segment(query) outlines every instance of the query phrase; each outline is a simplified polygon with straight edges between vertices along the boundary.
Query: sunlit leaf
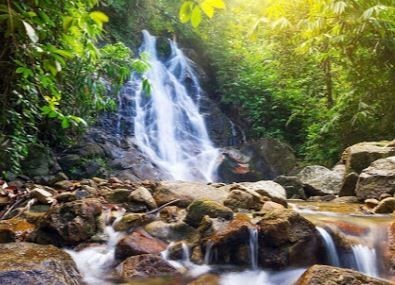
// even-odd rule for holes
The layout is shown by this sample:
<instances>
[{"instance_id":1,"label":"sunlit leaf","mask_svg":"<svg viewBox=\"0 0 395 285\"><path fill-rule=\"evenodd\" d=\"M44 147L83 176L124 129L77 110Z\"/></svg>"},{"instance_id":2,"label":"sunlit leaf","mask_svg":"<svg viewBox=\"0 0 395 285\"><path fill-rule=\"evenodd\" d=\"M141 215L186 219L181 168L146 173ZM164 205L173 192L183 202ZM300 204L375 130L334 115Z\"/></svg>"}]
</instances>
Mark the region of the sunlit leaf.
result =
<instances>
[{"instance_id":1,"label":"sunlit leaf","mask_svg":"<svg viewBox=\"0 0 395 285\"><path fill-rule=\"evenodd\" d=\"M209 0L204 0L206 1L203 1L200 5L201 8L204 13L210 18L212 18L214 14L214 7L209 4Z\"/></svg>"},{"instance_id":2,"label":"sunlit leaf","mask_svg":"<svg viewBox=\"0 0 395 285\"><path fill-rule=\"evenodd\" d=\"M225 4L223 0L206 0L205 2L209 3L207 4L215 8L222 9L226 8L225 7Z\"/></svg>"},{"instance_id":3,"label":"sunlit leaf","mask_svg":"<svg viewBox=\"0 0 395 285\"><path fill-rule=\"evenodd\" d=\"M191 22L192 26L196 28L197 27L199 26L202 20L201 9L197 6L196 5L192 12L191 18Z\"/></svg>"},{"instance_id":4,"label":"sunlit leaf","mask_svg":"<svg viewBox=\"0 0 395 285\"><path fill-rule=\"evenodd\" d=\"M90 18L94 20L96 23L100 24L107 23L109 20L108 16L102 12L100 11L94 11L89 14Z\"/></svg>"},{"instance_id":5,"label":"sunlit leaf","mask_svg":"<svg viewBox=\"0 0 395 285\"><path fill-rule=\"evenodd\" d=\"M39 38L36 33L33 27L28 23L24 21L22 21L25 27L26 31L27 34L29 38L33 43L37 43L39 39Z\"/></svg>"},{"instance_id":6,"label":"sunlit leaf","mask_svg":"<svg viewBox=\"0 0 395 285\"><path fill-rule=\"evenodd\" d=\"M191 19L192 11L195 5L192 1L187 1L185 2L184 2L180 9L179 14L180 21L183 23L186 23Z\"/></svg>"}]
</instances>

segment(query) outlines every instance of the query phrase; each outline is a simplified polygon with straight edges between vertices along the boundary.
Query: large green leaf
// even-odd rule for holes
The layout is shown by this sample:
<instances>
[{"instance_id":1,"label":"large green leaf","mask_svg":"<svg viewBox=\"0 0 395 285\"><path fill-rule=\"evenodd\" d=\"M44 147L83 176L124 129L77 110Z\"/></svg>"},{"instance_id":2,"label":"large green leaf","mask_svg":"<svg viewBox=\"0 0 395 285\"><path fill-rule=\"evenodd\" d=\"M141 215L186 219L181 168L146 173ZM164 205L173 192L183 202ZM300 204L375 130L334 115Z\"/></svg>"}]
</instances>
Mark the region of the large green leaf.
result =
<instances>
[{"instance_id":1,"label":"large green leaf","mask_svg":"<svg viewBox=\"0 0 395 285\"><path fill-rule=\"evenodd\" d=\"M204 13L210 18L212 18L214 14L214 8L210 3L209 4L210 0L207 0L203 1L200 5L201 8Z\"/></svg>"},{"instance_id":2,"label":"large green leaf","mask_svg":"<svg viewBox=\"0 0 395 285\"><path fill-rule=\"evenodd\" d=\"M201 10L199 6L195 6L195 7L192 12L191 17L191 22L192 26L196 28L197 27L200 25L202 19Z\"/></svg>"},{"instance_id":3,"label":"large green leaf","mask_svg":"<svg viewBox=\"0 0 395 285\"><path fill-rule=\"evenodd\" d=\"M184 2L180 9L179 14L180 21L183 23L187 23L191 18L192 12L195 5L192 1L187 1L185 2Z\"/></svg>"},{"instance_id":4,"label":"large green leaf","mask_svg":"<svg viewBox=\"0 0 395 285\"><path fill-rule=\"evenodd\" d=\"M107 23L109 20L108 16L102 12L100 11L94 11L89 14L90 18L94 20L96 23L100 24Z\"/></svg>"}]
</instances>

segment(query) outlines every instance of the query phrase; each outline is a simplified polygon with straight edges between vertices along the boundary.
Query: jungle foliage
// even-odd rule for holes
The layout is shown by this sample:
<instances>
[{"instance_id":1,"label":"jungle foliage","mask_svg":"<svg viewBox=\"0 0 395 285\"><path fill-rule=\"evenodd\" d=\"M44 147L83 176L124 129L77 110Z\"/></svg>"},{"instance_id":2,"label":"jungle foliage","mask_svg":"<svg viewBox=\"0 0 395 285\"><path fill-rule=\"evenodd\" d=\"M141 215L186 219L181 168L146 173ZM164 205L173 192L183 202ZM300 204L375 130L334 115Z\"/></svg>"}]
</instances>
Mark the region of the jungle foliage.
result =
<instances>
[{"instance_id":1,"label":"jungle foliage","mask_svg":"<svg viewBox=\"0 0 395 285\"><path fill-rule=\"evenodd\" d=\"M354 1L320 0L316 1L304 0L289 1L285 0L227 0L225 11L220 11L214 18L200 25L201 34L208 46L208 52L216 71L217 87L222 96L222 102L241 112L241 116L248 124L248 133L251 139L266 136L276 137L287 141L297 149L300 154L310 161L330 165L338 160L340 152L343 148L354 143L367 140L393 139L395 134L395 9L393 0L366 0Z\"/></svg>"},{"instance_id":2,"label":"jungle foliage","mask_svg":"<svg viewBox=\"0 0 395 285\"><path fill-rule=\"evenodd\" d=\"M100 111L115 109L115 101L108 93L107 86L113 86L113 95L129 76L132 70L143 71L147 64L138 59L133 59L131 50L122 43L106 44L103 40L103 27L109 20L108 16L98 9L98 0L39 0L19 1L1 0L0 5L0 37L2 43L0 53L1 86L0 113L0 168L12 169L17 174L22 159L27 155L30 147L36 143L43 143L51 145L66 144L76 139L77 134L94 121Z\"/></svg>"}]
</instances>

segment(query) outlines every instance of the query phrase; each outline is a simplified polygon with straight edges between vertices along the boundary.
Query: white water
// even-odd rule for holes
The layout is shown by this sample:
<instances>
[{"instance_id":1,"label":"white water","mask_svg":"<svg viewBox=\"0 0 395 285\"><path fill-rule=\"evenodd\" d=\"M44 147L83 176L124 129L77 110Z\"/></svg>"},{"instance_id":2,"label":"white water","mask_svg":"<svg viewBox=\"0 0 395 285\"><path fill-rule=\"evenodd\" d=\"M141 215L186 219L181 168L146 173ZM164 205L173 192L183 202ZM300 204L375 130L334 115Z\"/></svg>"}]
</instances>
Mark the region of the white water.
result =
<instances>
[{"instance_id":1,"label":"white water","mask_svg":"<svg viewBox=\"0 0 395 285\"><path fill-rule=\"evenodd\" d=\"M156 38L143 30L144 40L141 51L149 55L150 68L145 75L151 84L151 93L147 94L143 91L141 77L136 75L132 76L130 84L136 88L130 89L135 100L134 133L138 147L149 156L153 162L168 174L169 179L189 181L214 181L216 177L216 171L219 153L210 140L203 116L199 111L199 102L202 92L194 68L194 63L183 54L174 41L170 41L171 55L167 61L161 61L158 57L156 43Z\"/></svg>"},{"instance_id":2,"label":"white water","mask_svg":"<svg viewBox=\"0 0 395 285\"><path fill-rule=\"evenodd\" d=\"M81 273L85 282L93 285L97 284L106 285L110 285L114 283L110 282L105 282L108 271L114 264L114 260L115 246L120 239L122 238L123 234L119 232L114 231L113 226L107 226L103 232L108 236L108 242L104 245L89 247L78 252L70 250L67 251L76 263L77 267Z\"/></svg>"},{"instance_id":3,"label":"white water","mask_svg":"<svg viewBox=\"0 0 395 285\"><path fill-rule=\"evenodd\" d=\"M320 227L316 227L317 230L320 234L324 241L325 245L329 259L330 265L338 267L340 266L340 262L338 253L334 242L331 235L323 228Z\"/></svg>"},{"instance_id":4,"label":"white water","mask_svg":"<svg viewBox=\"0 0 395 285\"><path fill-rule=\"evenodd\" d=\"M356 261L357 265L357 270L370 276L377 277L379 276L378 270L376 250L374 248L370 248L367 246L361 244L352 246L352 251Z\"/></svg>"},{"instance_id":5,"label":"white water","mask_svg":"<svg viewBox=\"0 0 395 285\"><path fill-rule=\"evenodd\" d=\"M249 235L250 233L249 240L249 246L250 254L251 266L253 270L256 270L258 267L258 229L254 227L253 228L249 228Z\"/></svg>"}]
</instances>

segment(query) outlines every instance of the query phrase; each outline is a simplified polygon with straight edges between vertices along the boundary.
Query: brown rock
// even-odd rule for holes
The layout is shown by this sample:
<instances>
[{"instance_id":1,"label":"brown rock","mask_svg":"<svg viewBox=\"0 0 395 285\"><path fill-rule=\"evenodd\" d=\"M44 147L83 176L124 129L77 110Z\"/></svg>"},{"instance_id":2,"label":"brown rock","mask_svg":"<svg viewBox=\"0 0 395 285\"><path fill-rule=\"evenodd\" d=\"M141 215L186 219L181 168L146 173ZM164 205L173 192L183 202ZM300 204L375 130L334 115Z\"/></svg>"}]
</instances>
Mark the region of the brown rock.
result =
<instances>
[{"instance_id":1,"label":"brown rock","mask_svg":"<svg viewBox=\"0 0 395 285\"><path fill-rule=\"evenodd\" d=\"M117 245L115 251L115 257L119 260L123 260L128 257L133 256L144 254L158 254L166 249L167 245L163 242L159 240L152 237L144 231L140 230L134 232L120 240Z\"/></svg>"},{"instance_id":2,"label":"brown rock","mask_svg":"<svg viewBox=\"0 0 395 285\"><path fill-rule=\"evenodd\" d=\"M152 209L157 208L157 205L149 190L147 188L140 186L142 187L139 187L135 190L128 196L128 200L131 201L143 203L147 205L149 209Z\"/></svg>"},{"instance_id":3,"label":"brown rock","mask_svg":"<svg viewBox=\"0 0 395 285\"><path fill-rule=\"evenodd\" d=\"M289 266L303 266L316 263L319 255L319 249L321 245L321 241L318 233L314 225L299 214L291 210L285 209L276 209L276 210L265 212L261 220L257 223L258 229L259 251L259 262L261 266L275 268L281 268Z\"/></svg>"},{"instance_id":4,"label":"brown rock","mask_svg":"<svg viewBox=\"0 0 395 285\"><path fill-rule=\"evenodd\" d=\"M250 234L250 229L255 228L255 225L248 220L241 216L236 216L235 219L219 228L206 239L205 244L205 251L209 250L216 253L209 258L209 262L216 264L249 265L250 261L248 250L248 246Z\"/></svg>"},{"instance_id":5,"label":"brown rock","mask_svg":"<svg viewBox=\"0 0 395 285\"><path fill-rule=\"evenodd\" d=\"M60 249L50 245L40 245L22 242L24 243L11 243L0 245L0 284L18 284L39 285L43 284L64 285L77 285L82 284L81 278L74 262L68 254Z\"/></svg>"},{"instance_id":6,"label":"brown rock","mask_svg":"<svg viewBox=\"0 0 395 285\"><path fill-rule=\"evenodd\" d=\"M286 208L282 205L271 201L267 201L267 203L266 201L261 209L263 211L272 211L278 209L282 209Z\"/></svg>"},{"instance_id":7,"label":"brown rock","mask_svg":"<svg viewBox=\"0 0 395 285\"><path fill-rule=\"evenodd\" d=\"M261 200L259 195L254 195L245 191L237 190L232 190L227 198L224 202L224 205L232 209L233 210L244 209L259 210L262 206L263 202Z\"/></svg>"},{"instance_id":8,"label":"brown rock","mask_svg":"<svg viewBox=\"0 0 395 285\"><path fill-rule=\"evenodd\" d=\"M355 196L355 190L359 175L355 172L350 172L352 173L349 173L344 177L341 188L339 192L339 196Z\"/></svg>"},{"instance_id":9,"label":"brown rock","mask_svg":"<svg viewBox=\"0 0 395 285\"><path fill-rule=\"evenodd\" d=\"M367 199L363 202L365 202L366 206L368 206L368 208L375 208L379 203L380 202L376 199Z\"/></svg>"},{"instance_id":10,"label":"brown rock","mask_svg":"<svg viewBox=\"0 0 395 285\"><path fill-rule=\"evenodd\" d=\"M218 217L223 218L228 220L232 218L233 214L232 210L228 208L217 202L209 200L197 200L190 204L187 209L187 214L185 220L186 223L196 227L198 227L203 217L207 215L212 218L216 218Z\"/></svg>"},{"instance_id":11,"label":"brown rock","mask_svg":"<svg viewBox=\"0 0 395 285\"><path fill-rule=\"evenodd\" d=\"M391 197L389 197L379 202L379 204L373 209L374 213L383 214L389 214L394 212L395 210L395 198Z\"/></svg>"},{"instance_id":12,"label":"brown rock","mask_svg":"<svg viewBox=\"0 0 395 285\"><path fill-rule=\"evenodd\" d=\"M364 275L361 273L349 269L345 269L324 265L314 265L307 270L299 279L294 285L357 285L391 285L391 283L381 279L378 279Z\"/></svg>"},{"instance_id":13,"label":"brown rock","mask_svg":"<svg viewBox=\"0 0 395 285\"><path fill-rule=\"evenodd\" d=\"M36 226L30 223L23 219L17 218L12 218L14 219L4 220L0 221L0 243L4 243L16 241L24 241L30 233L34 231L36 227Z\"/></svg>"},{"instance_id":14,"label":"brown rock","mask_svg":"<svg viewBox=\"0 0 395 285\"><path fill-rule=\"evenodd\" d=\"M166 261L157 255L151 254L142 254L144 255L133 256L128 258L119 265L116 269L118 273L124 281L128 281L133 279L137 277L151 277L168 276L172 276L180 274L177 270Z\"/></svg>"},{"instance_id":15,"label":"brown rock","mask_svg":"<svg viewBox=\"0 0 395 285\"><path fill-rule=\"evenodd\" d=\"M99 231L101 230L101 224L99 220L99 217L102 211L100 202L95 199L85 199L66 203L52 207L43 218L40 224L37 232L33 233L31 239L38 243L51 243L57 245L73 245L88 240Z\"/></svg>"}]
</instances>

